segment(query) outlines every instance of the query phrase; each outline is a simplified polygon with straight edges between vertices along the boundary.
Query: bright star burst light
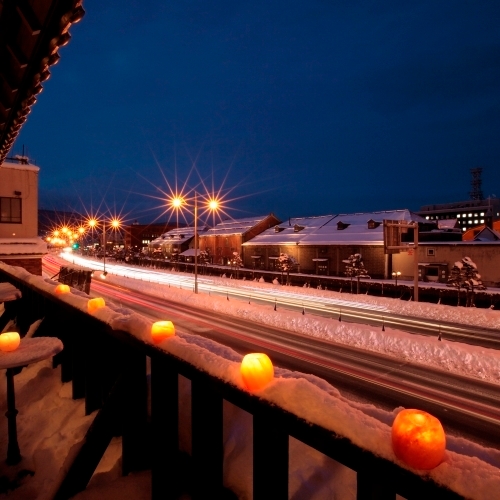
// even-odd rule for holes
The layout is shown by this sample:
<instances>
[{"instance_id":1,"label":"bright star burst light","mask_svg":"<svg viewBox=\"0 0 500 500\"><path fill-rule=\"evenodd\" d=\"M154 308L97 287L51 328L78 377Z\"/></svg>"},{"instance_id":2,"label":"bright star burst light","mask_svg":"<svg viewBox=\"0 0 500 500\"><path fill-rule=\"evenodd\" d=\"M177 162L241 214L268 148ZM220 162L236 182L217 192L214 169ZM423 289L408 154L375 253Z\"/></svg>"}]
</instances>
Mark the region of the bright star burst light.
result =
<instances>
[{"instance_id":1,"label":"bright star burst light","mask_svg":"<svg viewBox=\"0 0 500 500\"><path fill-rule=\"evenodd\" d=\"M200 158L203 152L201 148L197 155L190 155L190 161L189 166L182 178L178 174L177 157L172 163L172 168L163 167L153 153L153 157L164 183L152 180L151 176L137 171L135 173L155 189L151 192L135 193L156 201L158 203L144 211L154 213L154 221L163 220L165 216L168 224L176 220L178 228L181 220L183 225L192 226L194 219L195 196L197 201L199 224L214 226L224 220L234 220L237 212L242 212L241 217L249 217L249 213L237 208L237 202L245 198L253 197L263 192L275 189L275 185L270 189L268 184L265 189L241 195L236 193L241 187L261 181L247 172L245 176L240 176L235 185L229 186L229 174L233 166L234 160L218 182L216 179L215 170L213 166L213 157L210 161L209 173L202 172L202 162Z\"/></svg>"}]
</instances>

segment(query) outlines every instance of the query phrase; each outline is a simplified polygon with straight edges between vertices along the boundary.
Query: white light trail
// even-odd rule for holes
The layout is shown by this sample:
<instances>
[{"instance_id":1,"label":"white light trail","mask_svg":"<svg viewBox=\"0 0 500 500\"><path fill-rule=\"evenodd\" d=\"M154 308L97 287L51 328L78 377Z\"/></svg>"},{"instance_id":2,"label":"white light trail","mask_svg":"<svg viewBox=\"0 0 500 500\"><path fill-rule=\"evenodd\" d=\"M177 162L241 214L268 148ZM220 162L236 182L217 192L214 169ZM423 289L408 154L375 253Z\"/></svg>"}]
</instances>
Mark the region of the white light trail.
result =
<instances>
[{"instance_id":1,"label":"white light trail","mask_svg":"<svg viewBox=\"0 0 500 500\"><path fill-rule=\"evenodd\" d=\"M211 292L221 294L230 294L248 301L250 295L253 300L277 301L282 305L286 304L296 307L319 308L331 307L336 308L353 307L370 311L389 312L386 307L374 304L367 304L348 300L325 297L316 297L305 293L301 293L300 288L275 286L271 288L264 287L260 284L248 281L224 279L230 283L220 284L220 278L202 276L198 276L198 287L200 291ZM110 264L108 259L106 263L106 271L110 274L148 282L168 285L185 289L194 289L194 275L164 270L156 270L123 264ZM86 258L72 254L63 253L59 256L77 265L103 272L103 265L102 261ZM267 287L271 286L268 282Z\"/></svg>"}]
</instances>

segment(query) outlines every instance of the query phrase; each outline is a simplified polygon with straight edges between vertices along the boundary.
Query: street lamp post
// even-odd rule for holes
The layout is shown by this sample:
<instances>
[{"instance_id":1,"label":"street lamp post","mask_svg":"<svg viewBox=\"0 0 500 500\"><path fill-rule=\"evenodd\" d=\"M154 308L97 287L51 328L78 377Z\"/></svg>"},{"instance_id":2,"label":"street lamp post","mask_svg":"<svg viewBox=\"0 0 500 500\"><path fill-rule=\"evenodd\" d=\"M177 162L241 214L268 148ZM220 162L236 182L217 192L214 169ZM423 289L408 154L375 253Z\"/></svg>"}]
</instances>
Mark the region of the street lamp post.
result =
<instances>
[{"instance_id":1,"label":"street lamp post","mask_svg":"<svg viewBox=\"0 0 500 500\"><path fill-rule=\"evenodd\" d=\"M194 289L194 293L198 294L198 247L199 243L198 232L198 195L195 190L194 197L194 266L195 270ZM184 198L180 196L175 196L169 200L170 204L173 209L177 210L181 207L187 203ZM215 199L210 199L207 203L207 210L214 212L219 208L219 202Z\"/></svg>"},{"instance_id":2,"label":"street lamp post","mask_svg":"<svg viewBox=\"0 0 500 500\"><path fill-rule=\"evenodd\" d=\"M198 211L197 197L197 193L195 191L194 200L194 230L195 252L194 258L195 276L194 289L194 293L198 294L198 233L197 229Z\"/></svg>"},{"instance_id":3,"label":"street lamp post","mask_svg":"<svg viewBox=\"0 0 500 500\"><path fill-rule=\"evenodd\" d=\"M102 276L104 277L107 275L106 270L106 244L107 246L106 237L106 233L105 220L103 220L103 245L104 249L103 260L103 272Z\"/></svg>"},{"instance_id":4,"label":"street lamp post","mask_svg":"<svg viewBox=\"0 0 500 500\"><path fill-rule=\"evenodd\" d=\"M101 278L105 278L107 274L106 269L106 249L107 245L106 236L106 219L103 219L102 223L103 225L103 245L104 249L103 258L103 273L101 274ZM117 229L120 227L120 220L116 219L112 219L110 224L112 228ZM98 225L98 221L95 219L90 219L87 224L93 229Z\"/></svg>"},{"instance_id":5,"label":"street lamp post","mask_svg":"<svg viewBox=\"0 0 500 500\"><path fill-rule=\"evenodd\" d=\"M392 275L395 280L395 285L397 288L397 282L398 278L401 274L401 272L399 271L395 272L392 272Z\"/></svg>"}]
</instances>

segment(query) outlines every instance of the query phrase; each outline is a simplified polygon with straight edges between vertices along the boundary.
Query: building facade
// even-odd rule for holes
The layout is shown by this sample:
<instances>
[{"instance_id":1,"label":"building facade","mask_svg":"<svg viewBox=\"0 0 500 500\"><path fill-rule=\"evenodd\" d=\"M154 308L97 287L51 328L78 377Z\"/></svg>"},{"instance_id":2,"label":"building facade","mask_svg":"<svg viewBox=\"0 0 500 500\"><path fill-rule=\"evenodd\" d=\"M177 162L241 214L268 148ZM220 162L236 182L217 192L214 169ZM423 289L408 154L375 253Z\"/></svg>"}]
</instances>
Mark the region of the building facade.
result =
<instances>
[{"instance_id":1,"label":"building facade","mask_svg":"<svg viewBox=\"0 0 500 500\"><path fill-rule=\"evenodd\" d=\"M199 249L208 253L208 261L212 264L223 265L230 264L235 252L239 255L242 255L243 244L260 234L264 231L268 230L281 222L272 212L266 216L236 219L229 219L221 222L214 227L199 235Z\"/></svg>"},{"instance_id":2,"label":"building facade","mask_svg":"<svg viewBox=\"0 0 500 500\"><path fill-rule=\"evenodd\" d=\"M158 252L163 257L171 260L176 261L182 253L189 249L194 239L194 227L184 227L173 229L161 235L149 243L149 252L151 256ZM203 227L199 229L202 231L207 228Z\"/></svg>"},{"instance_id":3,"label":"building facade","mask_svg":"<svg viewBox=\"0 0 500 500\"><path fill-rule=\"evenodd\" d=\"M383 278L389 276L392 270L390 255L384 254L384 220L417 221L425 225L426 220L407 210L395 210L395 211L329 215L316 217L294 218L283 224L278 224L243 244L243 260L245 266L256 270L277 270L277 264L280 253L285 253L293 257L297 263L297 271L301 273L331 276L345 276L345 261L352 255L358 253L362 255L367 271L372 277Z\"/></svg>"},{"instance_id":4,"label":"building facade","mask_svg":"<svg viewBox=\"0 0 500 500\"><path fill-rule=\"evenodd\" d=\"M151 242L176 227L176 223L149 224L143 225L138 223L134 223L131 225L123 226L124 238L124 244L127 249L131 249L135 251L141 251L145 248L148 248Z\"/></svg>"},{"instance_id":5,"label":"building facade","mask_svg":"<svg viewBox=\"0 0 500 500\"><path fill-rule=\"evenodd\" d=\"M4 162L0 166L0 260L10 265L23 267L33 274L41 275L42 271L41 259L47 252L47 245L38 235L38 177L39 167L32 165L26 157L15 157Z\"/></svg>"},{"instance_id":6,"label":"building facade","mask_svg":"<svg viewBox=\"0 0 500 500\"><path fill-rule=\"evenodd\" d=\"M416 213L427 220L436 221L455 219L462 232L466 231L477 226L485 225L486 227L493 228L494 221L500 221L500 199L492 197L491 198L479 200L468 200L460 202L422 206Z\"/></svg>"},{"instance_id":7,"label":"building facade","mask_svg":"<svg viewBox=\"0 0 500 500\"><path fill-rule=\"evenodd\" d=\"M500 287L500 234L498 240L484 241L442 242L427 242L419 244L418 248L419 276L419 281L447 283L450 271L455 263L468 256L476 265L481 276L482 281L485 286ZM411 248L398 254L392 255L393 269L402 273L400 279L413 280L413 252Z\"/></svg>"}]
</instances>

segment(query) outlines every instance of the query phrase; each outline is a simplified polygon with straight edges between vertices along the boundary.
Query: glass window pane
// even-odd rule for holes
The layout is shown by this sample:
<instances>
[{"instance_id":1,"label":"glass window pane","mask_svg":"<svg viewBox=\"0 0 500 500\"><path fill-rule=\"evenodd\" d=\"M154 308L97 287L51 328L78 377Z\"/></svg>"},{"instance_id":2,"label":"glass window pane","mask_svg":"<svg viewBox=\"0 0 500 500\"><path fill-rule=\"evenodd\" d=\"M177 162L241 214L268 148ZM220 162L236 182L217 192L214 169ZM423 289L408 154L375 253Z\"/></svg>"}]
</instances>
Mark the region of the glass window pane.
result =
<instances>
[{"instance_id":1,"label":"glass window pane","mask_svg":"<svg viewBox=\"0 0 500 500\"><path fill-rule=\"evenodd\" d=\"M21 223L21 199L19 198L12 198L11 201L11 222L20 223Z\"/></svg>"}]
</instances>

